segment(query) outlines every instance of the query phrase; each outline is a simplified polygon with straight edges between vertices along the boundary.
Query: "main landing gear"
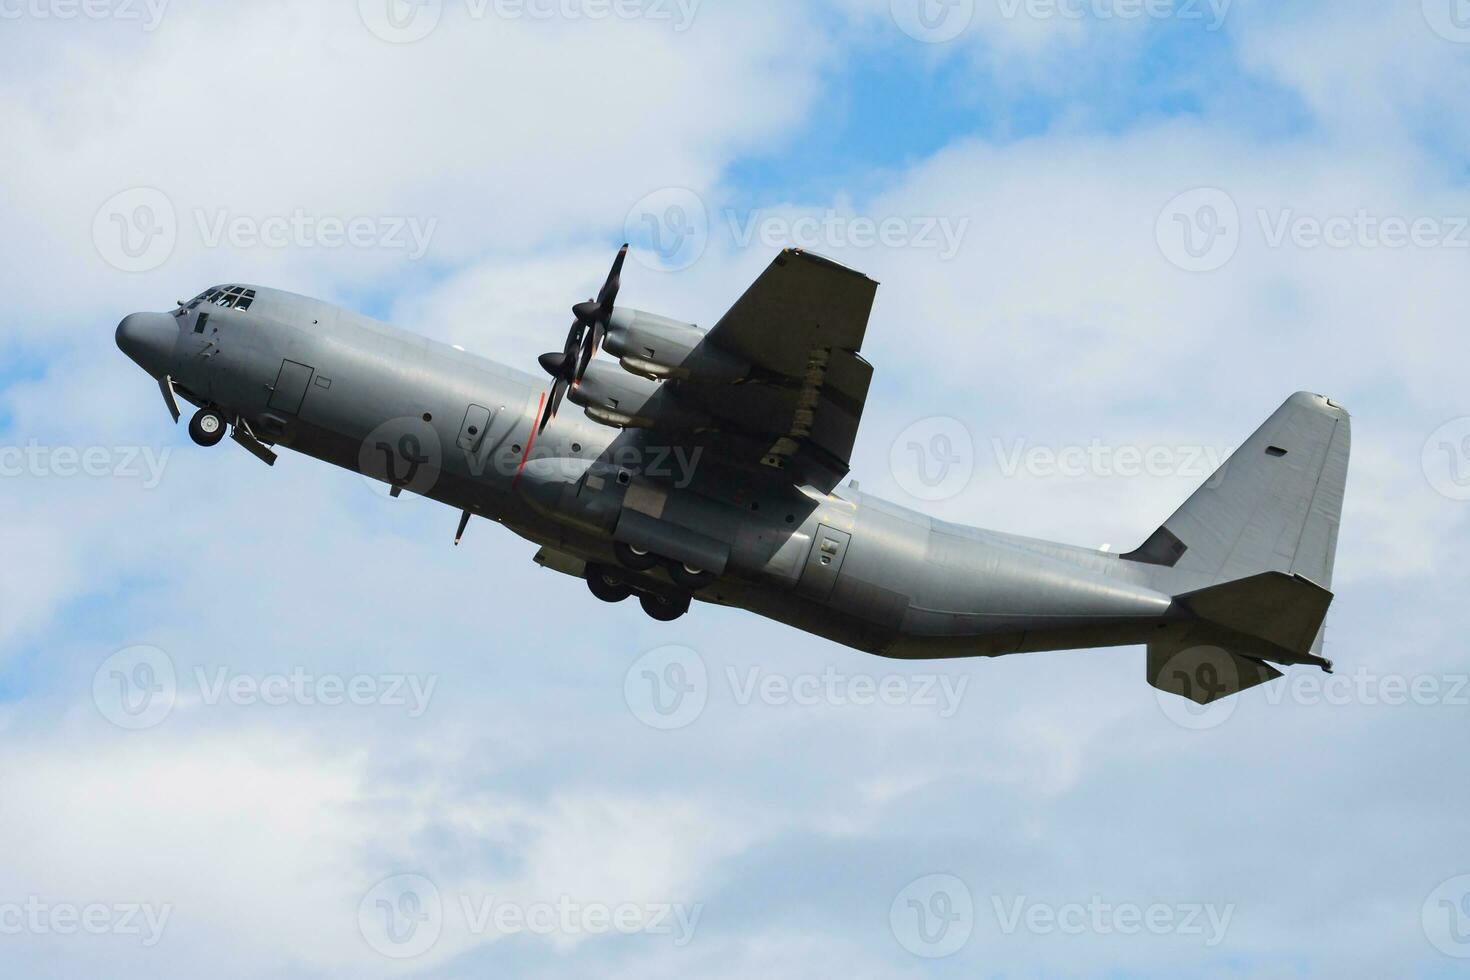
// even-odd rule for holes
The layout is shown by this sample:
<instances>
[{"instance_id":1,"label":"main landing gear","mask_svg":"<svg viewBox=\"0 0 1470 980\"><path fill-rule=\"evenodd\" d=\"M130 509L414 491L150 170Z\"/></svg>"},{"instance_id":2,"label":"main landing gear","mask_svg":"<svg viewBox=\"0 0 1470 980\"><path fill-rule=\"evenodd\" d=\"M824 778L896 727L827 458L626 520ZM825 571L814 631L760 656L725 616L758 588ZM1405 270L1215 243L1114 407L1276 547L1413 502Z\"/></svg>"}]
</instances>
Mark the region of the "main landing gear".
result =
<instances>
[{"instance_id":1,"label":"main landing gear","mask_svg":"<svg viewBox=\"0 0 1470 980\"><path fill-rule=\"evenodd\" d=\"M610 575L601 566L589 565L586 578L589 589L594 596L600 600L609 603L619 603L630 597L633 593L633 589Z\"/></svg>"},{"instance_id":2,"label":"main landing gear","mask_svg":"<svg viewBox=\"0 0 1470 980\"><path fill-rule=\"evenodd\" d=\"M665 559L622 542L616 542L613 547L618 563L624 567L637 572L645 572L653 570L661 564L665 566L672 581L677 585L691 592L696 592L712 583L715 577L713 574L675 560Z\"/></svg>"},{"instance_id":3,"label":"main landing gear","mask_svg":"<svg viewBox=\"0 0 1470 980\"><path fill-rule=\"evenodd\" d=\"M654 593L645 593L640 596L640 603L645 613L658 622L673 622L687 613L691 605L692 597L686 593L676 596Z\"/></svg>"},{"instance_id":4,"label":"main landing gear","mask_svg":"<svg viewBox=\"0 0 1470 980\"><path fill-rule=\"evenodd\" d=\"M638 591L603 566L588 565L586 579L589 590L597 599L610 603L622 602L637 593L642 609L652 618L661 622L672 622L686 614L691 607L692 597L689 593L677 593Z\"/></svg>"},{"instance_id":5,"label":"main landing gear","mask_svg":"<svg viewBox=\"0 0 1470 980\"><path fill-rule=\"evenodd\" d=\"M211 447L222 441L226 434L226 418L216 409L205 408L199 410L193 417L188 426L189 435L197 445Z\"/></svg>"}]
</instances>

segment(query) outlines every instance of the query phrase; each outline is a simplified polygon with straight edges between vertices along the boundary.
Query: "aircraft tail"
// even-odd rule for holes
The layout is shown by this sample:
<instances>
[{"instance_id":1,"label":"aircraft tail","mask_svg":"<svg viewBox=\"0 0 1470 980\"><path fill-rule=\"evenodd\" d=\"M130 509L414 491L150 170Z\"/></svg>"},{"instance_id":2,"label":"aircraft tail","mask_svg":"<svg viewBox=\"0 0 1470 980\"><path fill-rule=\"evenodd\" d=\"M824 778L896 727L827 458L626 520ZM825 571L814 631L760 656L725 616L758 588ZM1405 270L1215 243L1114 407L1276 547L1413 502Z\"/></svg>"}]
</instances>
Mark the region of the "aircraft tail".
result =
<instances>
[{"instance_id":1,"label":"aircraft tail","mask_svg":"<svg viewBox=\"0 0 1470 980\"><path fill-rule=\"evenodd\" d=\"M1332 597L1330 589L1350 451L1350 415L1323 396L1300 392L1288 399L1232 456L1220 470L1126 560L1157 566L1155 580L1197 617L1148 645L1148 680L1154 686L1204 704L1278 677L1280 673L1263 661L1315 664L1329 670L1331 664L1322 658L1322 625Z\"/></svg>"}]
</instances>

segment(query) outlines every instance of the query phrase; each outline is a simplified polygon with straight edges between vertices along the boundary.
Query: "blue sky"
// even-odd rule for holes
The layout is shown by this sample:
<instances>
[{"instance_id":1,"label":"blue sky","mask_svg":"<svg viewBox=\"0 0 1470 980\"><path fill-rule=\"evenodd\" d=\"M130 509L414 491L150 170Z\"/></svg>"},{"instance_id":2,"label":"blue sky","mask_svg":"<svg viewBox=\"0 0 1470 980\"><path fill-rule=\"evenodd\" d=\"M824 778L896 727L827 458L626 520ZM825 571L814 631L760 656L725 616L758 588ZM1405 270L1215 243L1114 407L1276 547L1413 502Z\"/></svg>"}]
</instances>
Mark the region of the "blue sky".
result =
<instances>
[{"instance_id":1,"label":"blue sky","mask_svg":"<svg viewBox=\"0 0 1470 980\"><path fill-rule=\"evenodd\" d=\"M1464 550L1470 493L1470 402L1465 398L1470 44L1453 2L1226 3L1217 30L1177 9L1126 20L1111 3L958 2L950 40L917 39L909 1L700 3L682 26L646 2L599 21L564 6L542 19L446 0L424 38L383 37L382 3L105 5L72 20L44 0L0 22L0 289L0 528L12 559L0 571L0 833L17 844L0 863L0 957L32 976L458 976L1454 977L1470 962ZM673 263L643 247L624 278L623 303L710 325L783 245L814 247L883 282L864 352L877 371L853 465L864 490L946 518L1092 546L1134 547L1292 390L1324 391L1354 412L1354 451L1328 636L1336 687L1303 670L1202 715L1157 700L1134 649L939 663L889 664L730 610L702 608L666 627L531 563L533 547L485 523L452 549L456 515L420 499L389 501L357 476L289 455L272 471L227 444L206 452L169 424L154 387L112 345L116 320L226 280L269 283L334 300L524 368L563 336L567 306L595 290L624 231L673 205L705 216ZM641 685L676 664L702 706L668 722ZM408 893L433 914L395 940L377 916ZM143 207L172 232L130 255L118 233ZM361 247L326 244L322 222L361 219L374 235ZM550 915L575 909L548 929L494 929L485 914ZM364 685L364 703L324 703L322 683ZM129 714L119 680L165 692ZM261 230L298 214L307 228L267 242ZM390 234L405 223L426 233L421 255ZM624 909L628 936L585 924ZM949 461L938 491L915 468ZM64 927L92 907L99 934ZM898 695L862 704L867 684ZM1394 222L1422 234L1393 245Z\"/></svg>"}]
</instances>

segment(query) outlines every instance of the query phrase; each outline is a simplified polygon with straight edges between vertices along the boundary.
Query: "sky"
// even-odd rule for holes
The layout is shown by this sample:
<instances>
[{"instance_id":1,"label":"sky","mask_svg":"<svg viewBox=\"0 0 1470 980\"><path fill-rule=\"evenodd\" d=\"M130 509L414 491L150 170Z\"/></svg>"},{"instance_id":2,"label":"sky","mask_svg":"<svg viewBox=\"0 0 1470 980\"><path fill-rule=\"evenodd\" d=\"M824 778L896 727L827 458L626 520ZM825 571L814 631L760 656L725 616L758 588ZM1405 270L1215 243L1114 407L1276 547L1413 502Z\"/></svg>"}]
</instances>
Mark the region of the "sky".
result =
<instances>
[{"instance_id":1,"label":"sky","mask_svg":"<svg viewBox=\"0 0 1470 980\"><path fill-rule=\"evenodd\" d=\"M1462 0L457 0L212 3L171 0L0 0L0 541L0 962L16 977L290 977L1449 977L1470 974L1470 699L1464 554L1470 539L1470 333L1470 6ZM635 245L619 302L709 327L784 246L822 252L882 282L863 354L877 369L852 467L863 490L950 520L1118 551L1138 545L1294 390L1323 392L1354 413L1354 445L1327 638L1334 678L1305 669L1204 711L1154 694L1138 648L931 663L886 662L736 611L702 606L666 625L533 564L534 546L482 522L454 549L455 513L421 498L389 499L361 476L287 453L272 470L231 445L196 448L112 339L117 320L225 282L257 282L317 296L528 370L563 338L569 305L594 293L621 241Z\"/></svg>"}]
</instances>

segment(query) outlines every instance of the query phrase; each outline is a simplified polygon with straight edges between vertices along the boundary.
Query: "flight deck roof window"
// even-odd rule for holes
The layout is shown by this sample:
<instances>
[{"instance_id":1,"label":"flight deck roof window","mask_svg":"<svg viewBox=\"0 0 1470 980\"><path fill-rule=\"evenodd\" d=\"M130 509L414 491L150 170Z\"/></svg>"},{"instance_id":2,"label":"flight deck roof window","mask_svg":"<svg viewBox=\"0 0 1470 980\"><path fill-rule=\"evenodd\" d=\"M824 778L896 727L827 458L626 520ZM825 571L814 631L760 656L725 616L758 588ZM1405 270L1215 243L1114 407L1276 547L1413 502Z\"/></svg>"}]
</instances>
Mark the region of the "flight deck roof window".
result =
<instances>
[{"instance_id":1,"label":"flight deck roof window","mask_svg":"<svg viewBox=\"0 0 1470 980\"><path fill-rule=\"evenodd\" d=\"M211 289L197 298L189 305L190 310L202 302L223 308L244 311L249 309L255 298L256 294L254 290L238 286L224 286Z\"/></svg>"}]
</instances>

